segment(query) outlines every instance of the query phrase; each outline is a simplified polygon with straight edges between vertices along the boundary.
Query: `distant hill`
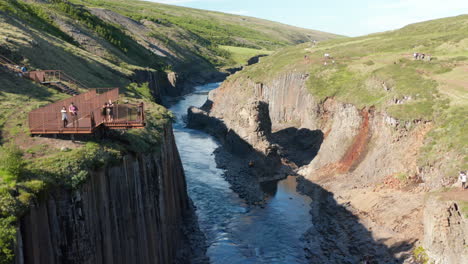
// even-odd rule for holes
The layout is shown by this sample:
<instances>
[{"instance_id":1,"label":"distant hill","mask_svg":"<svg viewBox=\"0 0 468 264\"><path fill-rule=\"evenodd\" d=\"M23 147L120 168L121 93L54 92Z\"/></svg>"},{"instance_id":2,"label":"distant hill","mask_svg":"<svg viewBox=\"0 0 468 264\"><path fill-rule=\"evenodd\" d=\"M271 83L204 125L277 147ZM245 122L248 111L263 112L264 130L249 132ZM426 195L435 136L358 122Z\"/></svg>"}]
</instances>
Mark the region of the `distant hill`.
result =
<instances>
[{"instance_id":1,"label":"distant hill","mask_svg":"<svg viewBox=\"0 0 468 264\"><path fill-rule=\"evenodd\" d=\"M245 61L245 49L236 49L240 47L250 49L248 53L253 55L267 53L282 47L312 40L320 40L339 37L337 35L294 27L274 22L253 18L141 1L82 0L69 0L28 1L4 0L0 2L0 52L22 62L31 67L44 69L55 68L74 72L75 77L80 78L84 73L90 83L100 83L104 80L109 85L119 85L118 79L111 75L109 70L125 77L138 68L147 68L177 72L179 79L191 79L195 81L207 81L221 68L234 66ZM90 72L89 62L97 62L107 66ZM33 48L24 42L35 43Z\"/></svg>"}]
</instances>

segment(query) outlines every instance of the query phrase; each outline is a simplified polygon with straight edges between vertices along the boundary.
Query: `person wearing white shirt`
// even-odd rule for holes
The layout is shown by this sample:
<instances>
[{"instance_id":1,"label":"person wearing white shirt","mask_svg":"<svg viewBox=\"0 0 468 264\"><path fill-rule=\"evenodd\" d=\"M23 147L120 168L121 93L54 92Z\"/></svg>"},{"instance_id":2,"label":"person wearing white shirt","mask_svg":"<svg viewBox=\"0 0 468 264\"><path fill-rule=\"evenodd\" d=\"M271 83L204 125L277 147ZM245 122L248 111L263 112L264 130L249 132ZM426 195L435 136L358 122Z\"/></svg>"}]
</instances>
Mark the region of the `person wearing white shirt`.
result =
<instances>
[{"instance_id":1,"label":"person wearing white shirt","mask_svg":"<svg viewBox=\"0 0 468 264\"><path fill-rule=\"evenodd\" d=\"M459 177L462 183L462 189L464 190L466 188L466 184L467 180L466 172L462 171L461 170Z\"/></svg>"}]
</instances>

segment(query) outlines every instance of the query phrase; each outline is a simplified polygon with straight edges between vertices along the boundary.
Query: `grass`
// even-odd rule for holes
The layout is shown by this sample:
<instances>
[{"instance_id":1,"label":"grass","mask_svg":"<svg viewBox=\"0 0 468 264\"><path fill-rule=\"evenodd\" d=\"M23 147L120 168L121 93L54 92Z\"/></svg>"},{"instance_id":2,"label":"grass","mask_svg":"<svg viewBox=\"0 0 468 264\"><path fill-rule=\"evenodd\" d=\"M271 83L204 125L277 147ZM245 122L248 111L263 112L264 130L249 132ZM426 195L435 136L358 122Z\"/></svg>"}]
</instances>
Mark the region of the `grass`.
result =
<instances>
[{"instance_id":1,"label":"grass","mask_svg":"<svg viewBox=\"0 0 468 264\"><path fill-rule=\"evenodd\" d=\"M90 140L79 148L61 150L56 146L40 143L27 135L26 115L17 113L17 106L29 98L29 104L20 110L27 111L38 105L47 103L46 99L58 98L62 96L43 87L35 86L26 80L18 79L14 89L6 90L3 81L13 77L9 74L1 73L0 94L2 106L10 105L10 107L0 108L1 123L3 127L2 131L2 141L4 147L0 148L0 243L1 247L0 258L3 263L8 263L14 258L13 247L16 237L16 221L41 195L55 188L76 189L87 180L91 171L102 167L120 163L122 156L128 153L157 153L162 142L163 127L172 120L172 116L167 109L150 101L150 95L148 85L130 85L127 89L127 95L120 100L132 103L144 101L148 125L145 129L131 130L126 132L114 134L103 140ZM17 126L24 128L17 132L13 132ZM35 97L28 97L34 94L29 92L36 90ZM17 145L23 146L21 150Z\"/></svg>"},{"instance_id":2,"label":"grass","mask_svg":"<svg viewBox=\"0 0 468 264\"><path fill-rule=\"evenodd\" d=\"M0 2L0 11L11 13L20 18L26 21L28 24L48 33L52 34L66 41L76 45L77 43L69 36L60 30L57 25L50 17L47 12L42 6L38 5L32 5L20 1L12 0L5 0Z\"/></svg>"},{"instance_id":3,"label":"grass","mask_svg":"<svg viewBox=\"0 0 468 264\"><path fill-rule=\"evenodd\" d=\"M272 51L266 50L248 48L231 46L220 46L220 48L225 50L229 52L231 55L232 60L234 61L234 65L238 66L242 65L246 65L249 59L255 56L262 55L268 55L272 53Z\"/></svg>"},{"instance_id":4,"label":"grass","mask_svg":"<svg viewBox=\"0 0 468 264\"><path fill-rule=\"evenodd\" d=\"M145 101L148 119L147 129L114 135L112 140L91 142L75 149L62 152L58 146L43 143L41 139L31 138L28 134L27 113L31 110L66 97L66 95L16 76L0 67L0 143L4 146L20 146L21 156L11 156L8 151L0 150L0 158L9 162L1 162L0 169L0 259L6 263L13 258L13 246L16 235L16 221L42 193L58 186L62 188L76 188L87 179L90 170L118 161L121 156L130 152L157 152L161 143L162 127L172 118L166 109L151 102L152 98L148 85L133 85L125 90L129 91L123 100L135 103ZM127 67L139 68L134 65L129 65L124 68L98 56L92 54L53 34L34 28L24 28L8 16L0 17L0 35L9 37L9 43L2 37L0 41L3 46L0 51L17 62L26 64L30 69L48 69L52 68L63 69L75 78L84 82L90 86L127 86L130 82L129 78L132 73ZM14 160L23 160L25 163L17 163L21 171L17 172L4 164L15 164Z\"/></svg>"},{"instance_id":5,"label":"grass","mask_svg":"<svg viewBox=\"0 0 468 264\"><path fill-rule=\"evenodd\" d=\"M372 107L395 118L404 124L410 124L414 121L424 121L433 123L433 128L427 136L419 157L418 166L425 167L438 163L442 164L441 173L455 175L458 170L467 169L468 159L468 139L465 132L468 114L467 109L468 83L465 77L468 70L468 14L410 25L398 30L347 39L334 39L321 42L317 45L306 43L282 49L265 58L258 64L248 67L230 80L249 79L254 82L268 83L279 76L292 72L304 73L310 76L306 85L310 92L320 101L332 97L341 102L353 104L359 108ZM412 57L413 51L432 55L432 61L415 61ZM331 54L333 61L324 59L325 52Z\"/></svg>"},{"instance_id":6,"label":"grass","mask_svg":"<svg viewBox=\"0 0 468 264\"><path fill-rule=\"evenodd\" d=\"M60 148L56 140L45 138L33 138L28 135L27 115L30 110L67 97L56 91L18 77L0 67L0 175L0 264L11 263L14 257L14 248L17 221L31 206L54 188L75 189L87 180L92 170L118 163L123 155L130 153L157 153L162 142L163 128L173 118L166 108L153 103L154 99L147 83L137 84L132 82L134 70L155 72L171 69L164 62L172 63L174 70L182 72L213 70L215 66L224 66L230 63L244 63L251 56L288 45L303 42L310 38L323 39L336 36L331 34L296 28L267 21L219 13L176 7L140 1L82 1L78 0L28 1L0 0L0 53L18 64L27 66L29 70L60 69L89 87L125 87L120 90L126 94L120 100L132 103L145 102L147 125L145 129L134 130L112 134L105 140L88 139L84 144L71 144L71 148ZM110 9L146 24L148 31L133 32L112 20L101 19L90 7ZM156 56L150 48L158 47L167 53L167 59ZM87 41L71 36L70 27L72 32L79 32ZM219 48L221 44L231 46Z\"/></svg>"},{"instance_id":7,"label":"grass","mask_svg":"<svg viewBox=\"0 0 468 264\"><path fill-rule=\"evenodd\" d=\"M465 218L468 218L468 202L462 201L460 201L459 204L461 208L461 211Z\"/></svg>"},{"instance_id":8,"label":"grass","mask_svg":"<svg viewBox=\"0 0 468 264\"><path fill-rule=\"evenodd\" d=\"M310 38L322 40L332 36L336 37L337 35L311 30L299 28L265 20L197 9L186 8L135 0L127 1L118 0L114 1L104 0L73 0L73 2L101 8L107 8L115 11L139 21L144 19L153 21L161 25L175 25L191 32L195 33L201 37L217 45L225 45L255 48L257 49L284 46L288 44L295 44L310 40Z\"/></svg>"},{"instance_id":9,"label":"grass","mask_svg":"<svg viewBox=\"0 0 468 264\"><path fill-rule=\"evenodd\" d=\"M421 264L425 264L429 263L429 258L427 254L425 249L421 246L420 246L413 250L413 256L416 261Z\"/></svg>"},{"instance_id":10,"label":"grass","mask_svg":"<svg viewBox=\"0 0 468 264\"><path fill-rule=\"evenodd\" d=\"M133 0L129 1L117 0L72 0L72 2L94 8L103 8L108 9L143 23L147 21L154 23L153 30L151 34L164 44L190 50L215 66L234 66L229 52L219 46L230 46L257 49L272 50L289 45L300 43L314 39L321 40L339 36L332 34L311 30L294 27L270 21L216 12L174 6ZM185 52L178 50L179 55Z\"/></svg>"}]
</instances>

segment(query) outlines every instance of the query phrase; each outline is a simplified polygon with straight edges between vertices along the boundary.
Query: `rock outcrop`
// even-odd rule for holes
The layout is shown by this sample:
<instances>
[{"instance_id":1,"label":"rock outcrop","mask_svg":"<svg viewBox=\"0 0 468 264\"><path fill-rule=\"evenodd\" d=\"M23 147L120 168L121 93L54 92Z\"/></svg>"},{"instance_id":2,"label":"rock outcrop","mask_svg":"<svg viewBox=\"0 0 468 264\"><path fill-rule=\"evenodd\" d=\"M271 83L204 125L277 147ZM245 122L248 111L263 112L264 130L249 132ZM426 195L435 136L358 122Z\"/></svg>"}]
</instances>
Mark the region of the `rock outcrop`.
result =
<instances>
[{"instance_id":1,"label":"rock outcrop","mask_svg":"<svg viewBox=\"0 0 468 264\"><path fill-rule=\"evenodd\" d=\"M75 191L60 189L53 191L40 202L31 208L30 212L21 219L18 242L16 263L45 263L49 264L60 263L142 263L189 263L191 252L187 234L195 230L183 230L194 226L190 222L193 213L186 190L186 184L183 170L171 129L169 125L164 131L163 143L160 152L156 154L125 155L120 165L107 167L93 172L88 180L82 187Z\"/></svg>"},{"instance_id":2,"label":"rock outcrop","mask_svg":"<svg viewBox=\"0 0 468 264\"><path fill-rule=\"evenodd\" d=\"M423 246L426 250L426 252L432 263L438 264L449 263L465 263L468 258L468 219L464 217L461 208L461 204L455 201L445 200L433 196L427 200L424 212L424 235Z\"/></svg>"},{"instance_id":3,"label":"rock outcrop","mask_svg":"<svg viewBox=\"0 0 468 264\"><path fill-rule=\"evenodd\" d=\"M313 240L326 242L323 247L347 247L339 253L349 258L333 258L333 249L328 250L327 263L340 263L344 259L359 261L363 259L365 254L377 261L404 262L411 258L411 250L422 243L426 223L422 219L425 191L441 185L432 174L426 174L416 164L425 136L433 126L430 122L397 122L383 111L372 108L359 108L354 105L340 102L333 98L317 99L305 86L310 75L297 72L272 77L268 83L256 83L241 74L235 75L209 94L209 99L202 109L191 108L189 112L189 124L194 127L207 127L224 142L227 134L219 129L236 135L254 151L265 156L269 147L274 146L283 163L305 177L306 182L313 182L322 193L329 193L324 201L320 201L321 197L312 204L312 209L333 204L338 209L334 215L332 208L320 214L312 210L314 226L325 232L311 232L305 236L311 247L305 251L313 252L318 246ZM336 223L336 228L340 229L339 236L332 235L333 226L324 226L316 221ZM341 224L347 217L352 217L360 224ZM401 181L406 183L410 192L399 189ZM315 261L320 262L326 254L317 259L311 254ZM251 105L266 105L269 110ZM312 234L323 236L314 240ZM335 243L337 239L346 241L346 243ZM362 243L370 245L363 250ZM332 218L339 215L340 221Z\"/></svg>"}]
</instances>

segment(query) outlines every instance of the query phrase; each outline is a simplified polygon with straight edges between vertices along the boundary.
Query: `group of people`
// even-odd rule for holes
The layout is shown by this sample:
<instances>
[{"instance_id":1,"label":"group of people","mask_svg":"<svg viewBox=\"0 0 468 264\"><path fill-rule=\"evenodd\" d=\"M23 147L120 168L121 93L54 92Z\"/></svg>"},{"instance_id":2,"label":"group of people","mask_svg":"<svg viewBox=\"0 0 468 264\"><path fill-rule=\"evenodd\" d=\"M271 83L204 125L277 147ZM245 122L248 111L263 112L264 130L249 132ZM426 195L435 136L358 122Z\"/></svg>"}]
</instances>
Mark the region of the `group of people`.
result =
<instances>
[{"instance_id":1,"label":"group of people","mask_svg":"<svg viewBox=\"0 0 468 264\"><path fill-rule=\"evenodd\" d=\"M61 118L63 125L64 128L66 128L71 120L72 124L73 122L73 127L77 127L79 125L78 120L78 107L73 103L75 102L71 102L71 103L68 108L68 111L64 105L62 108L60 112L61 112ZM113 103L110 99L109 102L104 103L104 104L101 109L102 122L112 122L114 119L114 105ZM70 114L71 118L68 118Z\"/></svg>"},{"instance_id":2,"label":"group of people","mask_svg":"<svg viewBox=\"0 0 468 264\"><path fill-rule=\"evenodd\" d=\"M431 61L431 56L429 55L427 55L423 53L414 53L413 56L415 60L422 60L427 59L425 60Z\"/></svg>"},{"instance_id":3,"label":"group of people","mask_svg":"<svg viewBox=\"0 0 468 264\"><path fill-rule=\"evenodd\" d=\"M109 102L105 102L102 106L101 108L101 112L102 122L113 122L114 118L114 105L110 99Z\"/></svg>"},{"instance_id":4,"label":"group of people","mask_svg":"<svg viewBox=\"0 0 468 264\"><path fill-rule=\"evenodd\" d=\"M72 122L74 127L78 126L78 107L73 103L72 101L68 108L68 113L70 113ZM69 120L67 112L67 109L64 105L61 110L61 119L63 123L63 127L65 128L68 126Z\"/></svg>"}]
</instances>

